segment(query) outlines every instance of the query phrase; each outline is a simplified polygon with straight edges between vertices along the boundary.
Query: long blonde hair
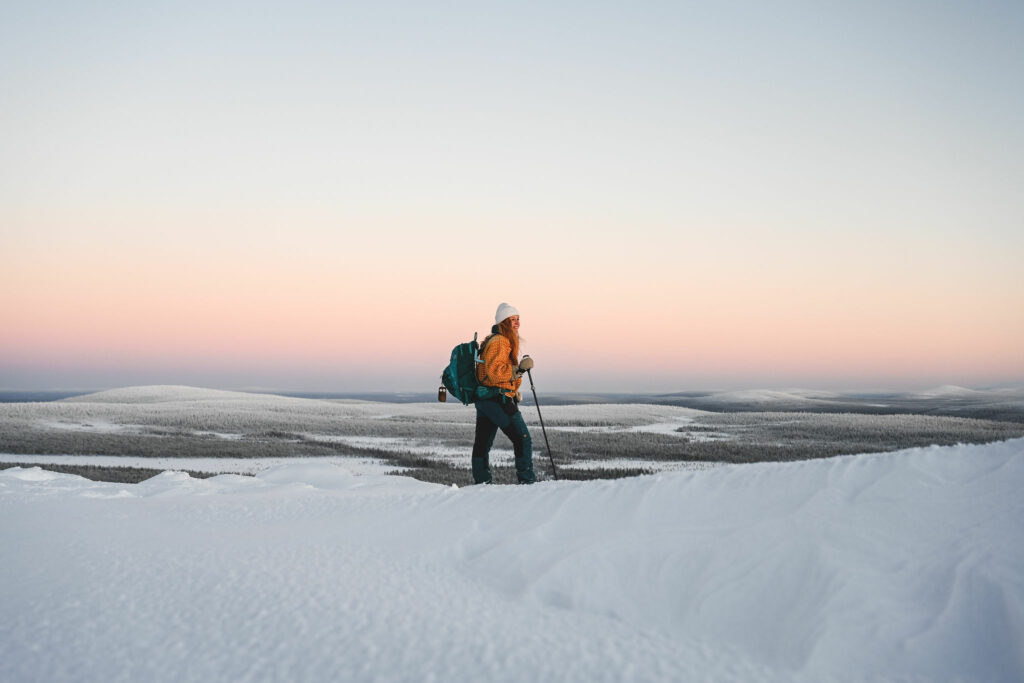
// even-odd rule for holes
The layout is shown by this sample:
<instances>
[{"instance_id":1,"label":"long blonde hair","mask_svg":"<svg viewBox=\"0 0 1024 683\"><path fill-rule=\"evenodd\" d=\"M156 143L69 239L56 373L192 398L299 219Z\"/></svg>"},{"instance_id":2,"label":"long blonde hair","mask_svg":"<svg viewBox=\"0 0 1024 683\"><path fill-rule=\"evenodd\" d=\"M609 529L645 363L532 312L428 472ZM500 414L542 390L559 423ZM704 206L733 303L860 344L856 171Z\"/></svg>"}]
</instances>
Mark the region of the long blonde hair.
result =
<instances>
[{"instance_id":1,"label":"long blonde hair","mask_svg":"<svg viewBox=\"0 0 1024 683\"><path fill-rule=\"evenodd\" d=\"M497 325L497 333L502 335L510 341L511 347L510 358L514 364L518 364L519 360L519 356L520 338L517 332L513 326L510 318L506 318Z\"/></svg>"}]
</instances>

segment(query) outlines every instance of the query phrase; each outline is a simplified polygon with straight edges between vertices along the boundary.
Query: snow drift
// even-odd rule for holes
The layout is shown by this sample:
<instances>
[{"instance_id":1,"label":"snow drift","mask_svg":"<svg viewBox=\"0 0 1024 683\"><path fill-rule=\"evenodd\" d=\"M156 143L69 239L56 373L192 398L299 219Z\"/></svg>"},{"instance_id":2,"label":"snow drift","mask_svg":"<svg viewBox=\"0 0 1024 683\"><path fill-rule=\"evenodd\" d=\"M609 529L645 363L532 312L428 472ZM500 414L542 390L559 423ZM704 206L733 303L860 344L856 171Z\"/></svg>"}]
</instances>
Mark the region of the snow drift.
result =
<instances>
[{"instance_id":1,"label":"snow drift","mask_svg":"<svg viewBox=\"0 0 1024 683\"><path fill-rule=\"evenodd\" d=\"M549 482L530 487L447 488L398 477L358 476L331 464L282 465L254 477L226 475L200 481L172 471L136 485L106 484L32 468L0 471L0 613L0 679L61 681L356 680L778 680L1024 681L1024 438L997 444L923 449L795 463L748 465L603 482Z\"/></svg>"}]
</instances>

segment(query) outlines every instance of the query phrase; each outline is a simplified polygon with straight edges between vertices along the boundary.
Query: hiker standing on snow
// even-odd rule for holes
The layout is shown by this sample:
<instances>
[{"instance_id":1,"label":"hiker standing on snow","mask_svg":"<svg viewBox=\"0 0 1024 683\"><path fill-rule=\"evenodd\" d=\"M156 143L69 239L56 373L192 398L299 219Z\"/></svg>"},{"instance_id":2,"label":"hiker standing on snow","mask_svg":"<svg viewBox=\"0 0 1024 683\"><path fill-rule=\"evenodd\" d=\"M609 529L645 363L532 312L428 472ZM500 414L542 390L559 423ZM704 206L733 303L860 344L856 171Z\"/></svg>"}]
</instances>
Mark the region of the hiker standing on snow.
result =
<instances>
[{"instance_id":1,"label":"hiker standing on snow","mask_svg":"<svg viewBox=\"0 0 1024 683\"><path fill-rule=\"evenodd\" d=\"M520 325L519 311L507 303L501 303L497 309L491 335L484 340L480 355L483 362L477 366L477 379L481 384L501 389L499 396L474 402L477 410L475 437L472 453L472 471L475 483L491 484L492 478L489 463L489 453L498 429L507 435L513 445L518 483L531 484L537 480L533 470L531 437L518 407L522 397L519 391L523 374L533 367L533 360L527 357L520 362L518 357L520 340L518 332Z\"/></svg>"}]
</instances>

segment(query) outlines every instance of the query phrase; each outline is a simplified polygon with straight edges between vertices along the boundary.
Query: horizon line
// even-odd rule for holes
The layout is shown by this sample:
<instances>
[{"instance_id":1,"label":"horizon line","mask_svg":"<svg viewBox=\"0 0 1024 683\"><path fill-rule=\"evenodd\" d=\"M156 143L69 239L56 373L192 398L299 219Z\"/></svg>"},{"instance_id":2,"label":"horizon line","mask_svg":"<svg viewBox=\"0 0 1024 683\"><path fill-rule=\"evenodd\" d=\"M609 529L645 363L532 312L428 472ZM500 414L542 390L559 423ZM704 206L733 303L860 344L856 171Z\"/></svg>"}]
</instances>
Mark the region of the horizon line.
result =
<instances>
[{"instance_id":1,"label":"horizon line","mask_svg":"<svg viewBox=\"0 0 1024 683\"><path fill-rule=\"evenodd\" d=\"M972 391L991 391L1003 389L1024 389L1024 379L981 385L952 383L903 385L899 387L862 387L858 388L833 386L816 388L791 384L767 385L760 383L730 388L701 387L670 390L644 389L578 389L566 388L546 389L543 393L551 395L571 395L668 396L686 394L702 394L733 393L749 391L777 391L784 392L803 391L821 393L852 394L883 394L920 393L938 389L962 389ZM393 396L432 396L436 391L417 389L359 390L290 389L251 386L243 387L205 386L190 384L158 383L130 384L101 387L74 387L20 388L0 387L0 394L65 394L78 396L109 391L141 387L181 387L243 393L280 395L297 397L330 396L340 397L362 395Z\"/></svg>"}]
</instances>

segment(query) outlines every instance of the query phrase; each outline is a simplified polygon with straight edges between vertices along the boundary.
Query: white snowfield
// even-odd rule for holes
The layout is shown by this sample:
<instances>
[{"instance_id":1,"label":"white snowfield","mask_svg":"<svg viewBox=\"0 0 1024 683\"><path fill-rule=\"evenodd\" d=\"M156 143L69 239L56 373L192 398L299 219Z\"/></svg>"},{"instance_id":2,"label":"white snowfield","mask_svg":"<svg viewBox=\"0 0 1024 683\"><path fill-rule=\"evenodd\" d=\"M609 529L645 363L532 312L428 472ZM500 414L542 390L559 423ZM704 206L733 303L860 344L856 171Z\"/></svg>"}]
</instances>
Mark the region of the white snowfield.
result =
<instances>
[{"instance_id":1,"label":"white snowfield","mask_svg":"<svg viewBox=\"0 0 1024 683\"><path fill-rule=\"evenodd\" d=\"M338 465L306 463L276 467L251 477L228 474L202 481L170 471L137 485L101 483L32 468L0 471L0 680L7 681L878 681L1022 681L1024 668L1024 438L983 446L936 447L795 463L733 466L612 481L542 483L531 487L448 488L400 477L356 476Z\"/></svg>"}]
</instances>

